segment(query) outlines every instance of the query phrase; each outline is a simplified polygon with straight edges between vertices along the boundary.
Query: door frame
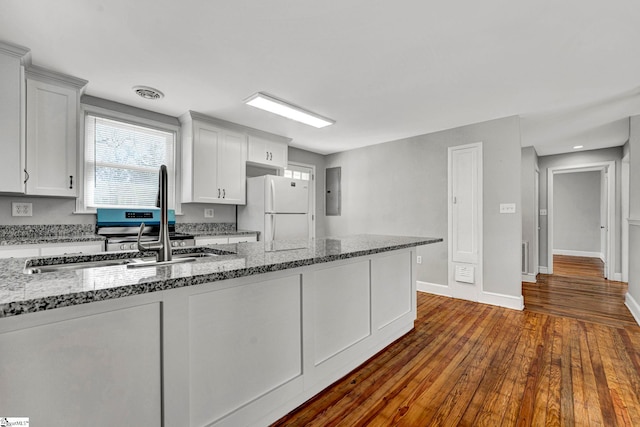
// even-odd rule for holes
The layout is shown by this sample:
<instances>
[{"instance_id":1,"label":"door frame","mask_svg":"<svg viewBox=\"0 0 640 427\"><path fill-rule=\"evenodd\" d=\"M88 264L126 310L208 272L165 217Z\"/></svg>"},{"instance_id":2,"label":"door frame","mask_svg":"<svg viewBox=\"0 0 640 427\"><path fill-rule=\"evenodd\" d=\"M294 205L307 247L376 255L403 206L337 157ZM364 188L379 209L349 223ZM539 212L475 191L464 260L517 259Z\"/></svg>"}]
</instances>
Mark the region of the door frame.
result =
<instances>
[{"instance_id":1,"label":"door frame","mask_svg":"<svg viewBox=\"0 0 640 427\"><path fill-rule=\"evenodd\" d=\"M606 267L605 276L612 281L615 271L615 251L612 250L614 246L615 224L615 219L616 215L615 204L616 172L615 161L601 162L568 166L549 167L547 173L547 204L548 208L547 251L547 274L553 274L553 248L554 214L553 198L554 194L554 175L560 174L593 171L608 172L607 205L606 207L607 217L606 225L608 229L606 250L604 254Z\"/></svg>"}]
</instances>

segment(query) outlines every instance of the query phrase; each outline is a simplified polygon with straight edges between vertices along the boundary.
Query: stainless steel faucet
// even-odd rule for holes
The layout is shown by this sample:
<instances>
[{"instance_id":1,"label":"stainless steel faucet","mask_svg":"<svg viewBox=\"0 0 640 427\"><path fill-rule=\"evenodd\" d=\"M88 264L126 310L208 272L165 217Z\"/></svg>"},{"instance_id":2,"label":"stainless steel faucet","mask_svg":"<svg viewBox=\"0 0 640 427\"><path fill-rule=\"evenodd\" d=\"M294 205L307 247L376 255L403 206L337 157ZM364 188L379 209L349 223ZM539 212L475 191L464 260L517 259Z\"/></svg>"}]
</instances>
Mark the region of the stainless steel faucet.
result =
<instances>
[{"instance_id":1,"label":"stainless steel faucet","mask_svg":"<svg viewBox=\"0 0 640 427\"><path fill-rule=\"evenodd\" d=\"M146 225L142 222L138 234L137 246L140 251L156 251L156 262L164 262L172 260L172 249L169 236L168 217L168 182L167 167L162 164L159 171L159 189L157 206L160 208L160 228L158 241L143 243L140 240Z\"/></svg>"}]
</instances>

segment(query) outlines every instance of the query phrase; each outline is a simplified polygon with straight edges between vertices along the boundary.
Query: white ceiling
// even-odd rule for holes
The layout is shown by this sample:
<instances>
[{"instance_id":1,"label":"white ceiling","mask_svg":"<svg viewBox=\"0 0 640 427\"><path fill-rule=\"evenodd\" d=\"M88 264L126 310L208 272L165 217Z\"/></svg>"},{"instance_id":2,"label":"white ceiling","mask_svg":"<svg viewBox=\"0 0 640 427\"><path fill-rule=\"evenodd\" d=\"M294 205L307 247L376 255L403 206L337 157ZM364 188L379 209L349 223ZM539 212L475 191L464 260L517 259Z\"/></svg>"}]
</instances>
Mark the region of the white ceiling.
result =
<instances>
[{"instance_id":1,"label":"white ceiling","mask_svg":"<svg viewBox=\"0 0 640 427\"><path fill-rule=\"evenodd\" d=\"M522 146L534 145L540 155L570 151L577 142L587 149L621 145L628 139L628 116L640 114L640 3L635 0L581 0L516 2L511 0L459 1L303 0L1 0L0 5L0 39L30 48L34 64L88 80L87 94L176 116L190 110L293 138L294 146L325 154L512 115L522 116ZM241 101L257 91L264 91L336 120L336 124L323 129L312 128L245 106ZM153 86L165 92L165 98L156 102L138 98L131 89L135 85Z\"/></svg>"}]
</instances>

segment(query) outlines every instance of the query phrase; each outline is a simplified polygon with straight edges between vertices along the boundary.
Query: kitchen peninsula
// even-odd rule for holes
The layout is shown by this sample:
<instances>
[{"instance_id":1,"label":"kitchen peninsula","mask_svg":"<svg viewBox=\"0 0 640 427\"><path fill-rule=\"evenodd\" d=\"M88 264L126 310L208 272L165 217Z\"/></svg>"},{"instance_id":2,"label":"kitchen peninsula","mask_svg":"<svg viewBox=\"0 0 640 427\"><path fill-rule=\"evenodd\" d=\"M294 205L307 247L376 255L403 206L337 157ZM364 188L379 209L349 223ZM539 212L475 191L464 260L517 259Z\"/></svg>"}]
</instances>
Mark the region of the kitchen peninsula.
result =
<instances>
[{"instance_id":1,"label":"kitchen peninsula","mask_svg":"<svg viewBox=\"0 0 640 427\"><path fill-rule=\"evenodd\" d=\"M438 238L427 238L363 235L298 242L261 242L197 247L198 252L217 254L186 263L128 268L125 264L38 273L37 268L69 262L90 262L135 256L132 252L60 257L0 260L0 400L4 415L29 417L34 424L63 425L216 426L266 425L290 411L412 329L416 314L415 247L442 241ZM35 268L34 274L24 274L25 266Z\"/></svg>"}]
</instances>

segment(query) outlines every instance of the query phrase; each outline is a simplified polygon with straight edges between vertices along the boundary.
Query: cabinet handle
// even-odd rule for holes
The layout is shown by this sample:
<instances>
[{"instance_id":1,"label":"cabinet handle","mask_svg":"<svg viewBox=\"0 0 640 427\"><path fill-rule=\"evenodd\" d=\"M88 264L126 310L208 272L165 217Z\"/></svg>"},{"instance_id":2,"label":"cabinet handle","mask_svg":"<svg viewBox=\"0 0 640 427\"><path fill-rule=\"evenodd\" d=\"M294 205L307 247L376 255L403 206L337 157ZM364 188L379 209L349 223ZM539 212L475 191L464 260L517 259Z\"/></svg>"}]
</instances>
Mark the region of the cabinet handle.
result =
<instances>
[{"instance_id":1,"label":"cabinet handle","mask_svg":"<svg viewBox=\"0 0 640 427\"><path fill-rule=\"evenodd\" d=\"M223 198L226 198L226 192L224 188L223 191Z\"/></svg>"},{"instance_id":2,"label":"cabinet handle","mask_svg":"<svg viewBox=\"0 0 640 427\"><path fill-rule=\"evenodd\" d=\"M266 160L269 160L269 153L270 152L266 151Z\"/></svg>"},{"instance_id":3,"label":"cabinet handle","mask_svg":"<svg viewBox=\"0 0 640 427\"><path fill-rule=\"evenodd\" d=\"M270 156L269 160L272 160L272 152L268 153L270 154Z\"/></svg>"},{"instance_id":4,"label":"cabinet handle","mask_svg":"<svg viewBox=\"0 0 640 427\"><path fill-rule=\"evenodd\" d=\"M70 176L70 184L69 189L73 189L73 176Z\"/></svg>"},{"instance_id":5,"label":"cabinet handle","mask_svg":"<svg viewBox=\"0 0 640 427\"><path fill-rule=\"evenodd\" d=\"M30 176L26 169L24 169L25 174L25 178L23 183L26 184L29 179Z\"/></svg>"},{"instance_id":6,"label":"cabinet handle","mask_svg":"<svg viewBox=\"0 0 640 427\"><path fill-rule=\"evenodd\" d=\"M221 196L221 190L222 189L218 188L218 198L222 197Z\"/></svg>"}]
</instances>

